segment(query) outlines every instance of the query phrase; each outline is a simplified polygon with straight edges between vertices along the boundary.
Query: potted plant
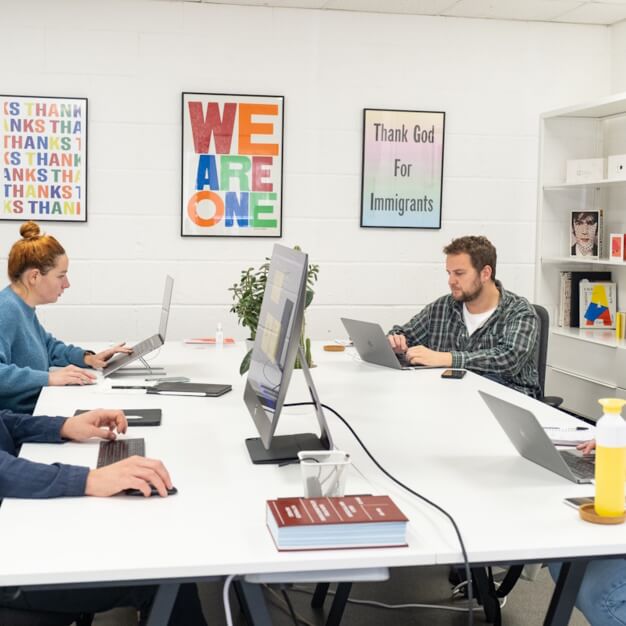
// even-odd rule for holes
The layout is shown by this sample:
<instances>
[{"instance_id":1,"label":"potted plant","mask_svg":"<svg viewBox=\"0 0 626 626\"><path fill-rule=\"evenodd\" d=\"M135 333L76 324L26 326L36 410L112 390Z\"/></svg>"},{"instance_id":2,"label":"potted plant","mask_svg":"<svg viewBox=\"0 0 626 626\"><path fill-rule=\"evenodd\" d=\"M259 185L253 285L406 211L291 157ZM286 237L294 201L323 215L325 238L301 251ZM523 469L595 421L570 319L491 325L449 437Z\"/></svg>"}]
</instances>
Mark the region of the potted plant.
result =
<instances>
[{"instance_id":1,"label":"potted plant","mask_svg":"<svg viewBox=\"0 0 626 626\"><path fill-rule=\"evenodd\" d=\"M258 322L269 270L269 258L266 258L264 263L257 269L250 267L242 271L238 282L228 289L232 292L233 304L230 311L238 316L238 323L249 330L251 342L255 339ZM305 300L305 310L311 303L314 296L313 287L318 278L319 268L318 264L308 264ZM303 319L300 341L306 355L307 365L313 366L310 347L310 339L305 336L305 324ZM250 346L240 366L240 374L246 373L249 368L252 350ZM296 358L295 368L301 368L300 359ZM295 245L296 250L301 249Z\"/></svg>"}]
</instances>

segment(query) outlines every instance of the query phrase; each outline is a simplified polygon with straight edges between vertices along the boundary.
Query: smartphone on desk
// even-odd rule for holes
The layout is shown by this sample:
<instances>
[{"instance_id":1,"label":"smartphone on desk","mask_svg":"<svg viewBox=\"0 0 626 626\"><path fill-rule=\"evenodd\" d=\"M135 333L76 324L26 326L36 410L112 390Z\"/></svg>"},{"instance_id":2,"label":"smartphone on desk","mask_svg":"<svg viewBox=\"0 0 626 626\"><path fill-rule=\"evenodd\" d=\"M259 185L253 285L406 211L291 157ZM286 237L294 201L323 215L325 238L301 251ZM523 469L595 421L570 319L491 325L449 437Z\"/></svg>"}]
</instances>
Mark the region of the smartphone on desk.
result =
<instances>
[{"instance_id":1,"label":"smartphone on desk","mask_svg":"<svg viewBox=\"0 0 626 626\"><path fill-rule=\"evenodd\" d=\"M441 377L448 379L460 379L464 377L466 373L466 370L456 369L447 369L442 372Z\"/></svg>"},{"instance_id":2,"label":"smartphone on desk","mask_svg":"<svg viewBox=\"0 0 626 626\"><path fill-rule=\"evenodd\" d=\"M564 502L570 506L577 509L581 506L585 504L594 504L594 496L589 496L587 497L576 497L564 498Z\"/></svg>"}]
</instances>

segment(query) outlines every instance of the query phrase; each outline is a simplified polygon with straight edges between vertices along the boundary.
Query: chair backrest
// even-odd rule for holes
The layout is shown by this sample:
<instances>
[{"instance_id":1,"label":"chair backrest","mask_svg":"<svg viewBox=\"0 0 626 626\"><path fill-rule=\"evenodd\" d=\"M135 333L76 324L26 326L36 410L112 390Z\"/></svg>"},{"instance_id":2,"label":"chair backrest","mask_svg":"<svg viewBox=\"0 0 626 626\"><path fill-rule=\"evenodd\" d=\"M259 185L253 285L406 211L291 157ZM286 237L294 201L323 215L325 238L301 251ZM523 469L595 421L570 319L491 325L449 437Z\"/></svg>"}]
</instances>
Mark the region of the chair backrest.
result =
<instances>
[{"instance_id":1,"label":"chair backrest","mask_svg":"<svg viewBox=\"0 0 626 626\"><path fill-rule=\"evenodd\" d=\"M547 360L547 354L549 331L549 315L547 310L543 306L536 304L532 304L539 321L539 329L537 345L535 353L535 362L538 372L540 389L542 398L545 396L545 383Z\"/></svg>"}]
</instances>

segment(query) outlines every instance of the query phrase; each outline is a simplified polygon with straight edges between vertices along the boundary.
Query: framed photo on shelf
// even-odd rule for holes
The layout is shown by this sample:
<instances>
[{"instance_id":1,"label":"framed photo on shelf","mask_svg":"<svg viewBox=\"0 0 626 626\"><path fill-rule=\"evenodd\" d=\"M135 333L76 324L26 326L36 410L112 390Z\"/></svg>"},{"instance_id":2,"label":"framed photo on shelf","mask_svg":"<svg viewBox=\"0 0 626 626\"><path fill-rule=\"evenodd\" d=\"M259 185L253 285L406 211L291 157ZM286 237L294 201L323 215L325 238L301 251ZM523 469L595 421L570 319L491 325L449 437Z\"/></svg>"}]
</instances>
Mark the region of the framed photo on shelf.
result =
<instances>
[{"instance_id":1,"label":"framed photo on shelf","mask_svg":"<svg viewBox=\"0 0 626 626\"><path fill-rule=\"evenodd\" d=\"M0 219L73 222L87 222L87 150L88 98L0 95L0 150L3 166L3 173L0 197L2 204Z\"/></svg>"},{"instance_id":2,"label":"framed photo on shelf","mask_svg":"<svg viewBox=\"0 0 626 626\"><path fill-rule=\"evenodd\" d=\"M361 200L361 227L410 228L441 229L442 209L442 191L445 121L445 112L371 109L364 109Z\"/></svg>"},{"instance_id":3,"label":"framed photo on shelf","mask_svg":"<svg viewBox=\"0 0 626 626\"><path fill-rule=\"evenodd\" d=\"M570 252L570 257L593 259L597 259L601 256L602 244L603 214L602 209L588 211L570 211L570 236L569 240Z\"/></svg>"},{"instance_id":4,"label":"framed photo on shelf","mask_svg":"<svg viewBox=\"0 0 626 626\"><path fill-rule=\"evenodd\" d=\"M274 96L195 93L182 92L182 136L181 235L193 237L282 237L282 199L284 96Z\"/></svg>"}]
</instances>

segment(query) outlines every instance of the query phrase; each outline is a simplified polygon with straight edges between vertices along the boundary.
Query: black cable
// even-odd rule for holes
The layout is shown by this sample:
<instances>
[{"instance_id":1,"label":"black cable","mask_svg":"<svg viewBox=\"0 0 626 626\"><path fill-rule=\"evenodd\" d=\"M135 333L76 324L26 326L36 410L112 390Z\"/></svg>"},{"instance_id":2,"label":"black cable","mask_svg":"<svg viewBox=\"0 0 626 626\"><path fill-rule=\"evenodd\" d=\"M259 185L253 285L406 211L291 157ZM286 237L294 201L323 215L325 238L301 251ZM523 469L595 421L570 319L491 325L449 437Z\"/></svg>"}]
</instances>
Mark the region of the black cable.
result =
<instances>
[{"instance_id":1,"label":"black cable","mask_svg":"<svg viewBox=\"0 0 626 626\"><path fill-rule=\"evenodd\" d=\"M402 488L431 506L447 517L453 526L457 536L463 554L465 572L467 580L467 590L468 602L470 606L468 613L468 625L473 626L473 612L470 607L473 603L473 589L471 573L466 549L459 529L453 517L444 509L431 500L420 494L409 487L393 476L377 461L351 426L339 413L332 408L320 402L320 406L332 412L349 430L371 460L382 473ZM283 406L315 406L315 402L302 402L285 404Z\"/></svg>"},{"instance_id":2,"label":"black cable","mask_svg":"<svg viewBox=\"0 0 626 626\"><path fill-rule=\"evenodd\" d=\"M281 587L281 592L284 598L288 608L290 614L294 623L294 626L299 626L299 621L296 614L292 603L284 587Z\"/></svg>"}]
</instances>

